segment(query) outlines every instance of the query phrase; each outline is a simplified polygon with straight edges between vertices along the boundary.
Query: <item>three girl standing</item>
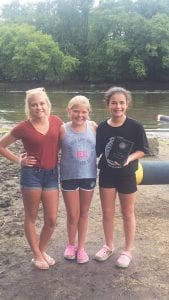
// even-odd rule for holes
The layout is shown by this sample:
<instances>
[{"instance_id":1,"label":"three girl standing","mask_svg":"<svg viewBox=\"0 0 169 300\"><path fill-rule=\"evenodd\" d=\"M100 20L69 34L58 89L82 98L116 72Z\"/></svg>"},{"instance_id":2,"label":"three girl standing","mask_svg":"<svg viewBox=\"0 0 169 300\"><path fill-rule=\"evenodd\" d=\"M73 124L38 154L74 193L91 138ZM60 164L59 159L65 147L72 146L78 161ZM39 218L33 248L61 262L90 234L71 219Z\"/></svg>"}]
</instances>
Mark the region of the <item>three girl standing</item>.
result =
<instances>
[{"instance_id":1,"label":"three girl standing","mask_svg":"<svg viewBox=\"0 0 169 300\"><path fill-rule=\"evenodd\" d=\"M141 124L125 116L130 100L130 93L124 89L115 87L109 90L106 94L106 98L107 106L111 116L110 119L103 122L98 126L96 137L96 146L97 156L101 156L99 164L100 173L99 178L100 195L103 215L103 226L106 243L100 251L96 254L95 259L101 261L105 260L114 252L113 239L113 223L115 208L115 200L116 194L118 191L122 212L125 237L125 245L124 250L119 257L117 263L118 267L128 267L132 258L131 251L135 234L135 224L134 207L136 195L136 185L135 172L137 168L138 159L142 157L148 150L148 146L145 132ZM57 118L53 128L55 128L55 140L58 142L58 135L60 131L61 151L61 159L60 163L61 179L61 186L67 212L67 221L68 243L64 253L65 259L73 259L77 258L77 263L84 263L88 262L89 258L85 249L85 242L87 233L88 217L89 210L94 188L96 183L96 165L95 142L96 123L89 121L90 104L88 99L83 96L77 96L70 100L68 107L68 113L71 120L67 123L62 125L62 121L56 117L49 117L49 99L40 93L41 97L33 97L27 105L30 115L29 121L25 121L41 134L45 136L49 130L50 119ZM21 167L21 187L25 211L25 233L32 249L34 255L33 262L39 269L46 269L56 262L45 252L47 243L53 231L56 218L58 198L58 181L56 176L56 184L54 187L52 179L49 186L32 183L32 173L29 180L24 173L22 176L22 169L26 169L26 174L28 170L35 171L36 167L45 170L45 176L49 178L46 171L56 172L57 158L54 163L50 164L50 157L57 157L58 149L58 144L55 144L55 149L51 145L50 154L46 151L37 155L37 149L45 147L44 143L35 146L32 135L29 135L29 141L25 143L25 132L18 133L15 129L8 136L1 139L0 146L0 153L9 159L15 162L20 161L20 158L12 153L6 148L17 139L22 139L27 154L21 157L21 164L26 167ZM35 221L40 200L42 201L45 215L44 222L44 226L41 232L39 244L35 237ZM34 115L32 108L35 100L35 107L40 107L41 100L47 108L41 111L37 109ZM54 135L46 144L48 149L52 143ZM48 161L45 165L39 163L39 158L42 158L41 162ZM34 143L34 152L28 145ZM78 235L77 248L75 244L76 239L76 235ZM28 201L28 198L33 200Z\"/></svg>"}]
</instances>

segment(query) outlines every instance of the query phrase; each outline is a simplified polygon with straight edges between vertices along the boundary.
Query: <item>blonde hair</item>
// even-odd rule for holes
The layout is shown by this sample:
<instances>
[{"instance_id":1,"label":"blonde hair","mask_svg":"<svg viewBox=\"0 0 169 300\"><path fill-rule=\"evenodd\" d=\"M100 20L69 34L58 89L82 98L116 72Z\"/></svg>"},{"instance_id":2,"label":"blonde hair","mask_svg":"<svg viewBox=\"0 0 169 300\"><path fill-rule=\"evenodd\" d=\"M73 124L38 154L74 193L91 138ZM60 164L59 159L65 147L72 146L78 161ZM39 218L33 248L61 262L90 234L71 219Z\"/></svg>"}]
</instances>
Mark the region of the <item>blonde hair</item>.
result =
<instances>
[{"instance_id":1,"label":"blonde hair","mask_svg":"<svg viewBox=\"0 0 169 300\"><path fill-rule=\"evenodd\" d=\"M32 100L34 96L39 95L43 95L46 101L48 108L47 115L50 115L51 109L51 103L49 99L45 90L45 88L41 87L40 88L36 88L32 89L26 91L25 106L25 113L28 119L30 118L30 106L31 100Z\"/></svg>"},{"instance_id":2,"label":"blonde hair","mask_svg":"<svg viewBox=\"0 0 169 300\"><path fill-rule=\"evenodd\" d=\"M67 105L68 110L72 109L73 106L78 105L82 105L86 106L86 107L90 113L91 109L91 108L89 100L87 97L80 95L78 95L74 97L68 102L68 107Z\"/></svg>"}]
</instances>

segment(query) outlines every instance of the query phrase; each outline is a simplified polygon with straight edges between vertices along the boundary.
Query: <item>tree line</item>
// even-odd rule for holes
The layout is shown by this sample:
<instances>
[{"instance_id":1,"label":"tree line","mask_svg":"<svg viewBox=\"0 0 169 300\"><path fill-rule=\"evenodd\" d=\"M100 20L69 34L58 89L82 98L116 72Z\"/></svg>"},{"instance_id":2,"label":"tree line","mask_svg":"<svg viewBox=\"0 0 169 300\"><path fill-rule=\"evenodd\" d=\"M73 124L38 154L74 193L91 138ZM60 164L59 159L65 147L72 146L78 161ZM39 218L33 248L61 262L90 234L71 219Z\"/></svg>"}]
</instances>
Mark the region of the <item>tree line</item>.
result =
<instances>
[{"instance_id":1,"label":"tree line","mask_svg":"<svg viewBox=\"0 0 169 300\"><path fill-rule=\"evenodd\" d=\"M19 0L15 0L9 5L3 5L0 17L0 80L16 81L27 80L43 80L51 82L59 82L69 80L92 82L106 82L130 80L131 81L168 81L169 75L169 0L136 0L101 0L97 7L94 0L42 0L37 3L21 5Z\"/></svg>"}]
</instances>

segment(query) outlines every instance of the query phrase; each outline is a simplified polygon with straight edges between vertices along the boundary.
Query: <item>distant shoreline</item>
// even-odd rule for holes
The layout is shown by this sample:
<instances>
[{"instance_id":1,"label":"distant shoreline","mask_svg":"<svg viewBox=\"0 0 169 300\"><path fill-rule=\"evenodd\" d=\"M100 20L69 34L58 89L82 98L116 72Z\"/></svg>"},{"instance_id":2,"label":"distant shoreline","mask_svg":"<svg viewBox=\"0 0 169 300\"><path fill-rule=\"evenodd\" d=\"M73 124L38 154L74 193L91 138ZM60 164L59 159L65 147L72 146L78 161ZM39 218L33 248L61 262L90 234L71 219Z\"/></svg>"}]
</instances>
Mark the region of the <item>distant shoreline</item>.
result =
<instances>
[{"instance_id":1,"label":"distant shoreline","mask_svg":"<svg viewBox=\"0 0 169 300\"><path fill-rule=\"evenodd\" d=\"M129 81L107 82L89 82L71 81L58 83L52 82L37 81L17 82L1 82L0 80L0 91L11 90L15 90L21 89L25 90L30 88L31 87L36 87L43 86L51 90L71 90L75 89L82 90L86 89L87 90L95 90L104 91L111 86L122 86L132 91L141 90L153 91L156 90L169 90L169 82L142 81L142 82L133 81Z\"/></svg>"}]
</instances>

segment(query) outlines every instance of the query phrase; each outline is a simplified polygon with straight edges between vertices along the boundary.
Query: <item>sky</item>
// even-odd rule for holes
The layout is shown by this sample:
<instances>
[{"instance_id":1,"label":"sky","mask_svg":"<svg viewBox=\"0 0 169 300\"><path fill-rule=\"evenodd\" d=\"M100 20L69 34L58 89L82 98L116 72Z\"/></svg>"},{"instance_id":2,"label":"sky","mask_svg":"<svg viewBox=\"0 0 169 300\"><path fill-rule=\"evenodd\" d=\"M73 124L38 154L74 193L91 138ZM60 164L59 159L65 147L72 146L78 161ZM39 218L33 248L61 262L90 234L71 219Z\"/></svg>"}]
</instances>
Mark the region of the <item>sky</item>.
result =
<instances>
[{"instance_id":1,"label":"sky","mask_svg":"<svg viewBox=\"0 0 169 300\"><path fill-rule=\"evenodd\" d=\"M20 2L20 4L26 4L39 2L41 0L19 0ZM14 1L12 0L0 0L0 6L4 5L5 4L9 4ZM95 0L96 4L99 0Z\"/></svg>"},{"instance_id":2,"label":"sky","mask_svg":"<svg viewBox=\"0 0 169 300\"><path fill-rule=\"evenodd\" d=\"M19 0L21 4L25 4L26 3L27 4L35 2L33 3L35 3L39 1L40 0ZM14 1L12 0L0 0L0 6L1 6L5 4L9 4Z\"/></svg>"}]
</instances>

